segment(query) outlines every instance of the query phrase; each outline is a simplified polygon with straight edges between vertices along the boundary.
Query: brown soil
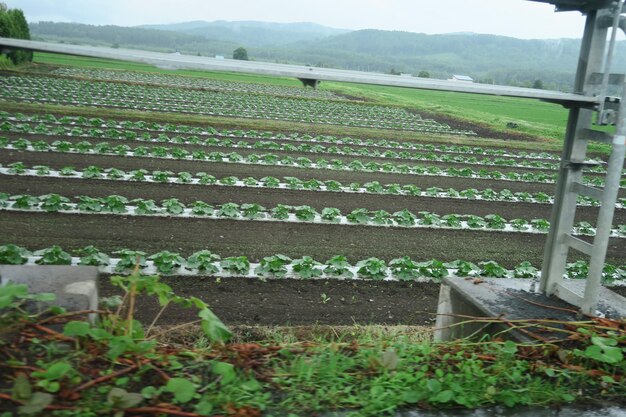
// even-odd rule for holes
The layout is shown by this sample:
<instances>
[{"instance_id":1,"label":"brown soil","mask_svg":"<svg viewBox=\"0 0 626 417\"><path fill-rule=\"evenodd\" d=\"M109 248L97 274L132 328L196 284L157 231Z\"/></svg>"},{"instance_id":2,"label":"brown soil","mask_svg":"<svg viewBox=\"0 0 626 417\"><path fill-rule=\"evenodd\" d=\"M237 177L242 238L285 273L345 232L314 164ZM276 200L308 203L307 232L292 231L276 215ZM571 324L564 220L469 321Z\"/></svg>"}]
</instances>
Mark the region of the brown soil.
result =
<instances>
[{"instance_id":1,"label":"brown soil","mask_svg":"<svg viewBox=\"0 0 626 417\"><path fill-rule=\"evenodd\" d=\"M208 303L213 311L227 324L268 325L295 325L328 324L334 325L377 324L432 325L434 320L439 290L439 283L379 282L356 280L334 280L318 279L314 280L270 279L263 281L245 278L224 278L217 280L212 277L163 277L163 281L172 287L176 294L185 297L196 296ZM172 307L168 308L159 320L160 324L186 323L198 319L194 310ZM161 308L156 300L147 297L139 299L138 320L149 324ZM118 289L112 286L107 279L101 279L100 296L106 297L118 293Z\"/></svg>"}]
</instances>

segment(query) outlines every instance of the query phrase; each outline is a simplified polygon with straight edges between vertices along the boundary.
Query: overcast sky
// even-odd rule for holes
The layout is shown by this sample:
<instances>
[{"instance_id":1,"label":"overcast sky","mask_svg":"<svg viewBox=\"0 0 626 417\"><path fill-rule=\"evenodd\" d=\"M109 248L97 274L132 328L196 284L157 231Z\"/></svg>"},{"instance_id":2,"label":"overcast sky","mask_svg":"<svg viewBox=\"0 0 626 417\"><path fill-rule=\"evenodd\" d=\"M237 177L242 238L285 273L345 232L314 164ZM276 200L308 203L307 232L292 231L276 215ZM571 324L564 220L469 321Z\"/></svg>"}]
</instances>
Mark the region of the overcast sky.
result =
<instances>
[{"instance_id":1,"label":"overcast sky","mask_svg":"<svg viewBox=\"0 0 626 417\"><path fill-rule=\"evenodd\" d=\"M61 0L0 0L6 2L9 7L23 9L28 22L47 21L56 21L129 26L144 24L173 23L194 20L255 20L275 22L312 22L338 28L399 30L432 34L456 32L471 32L493 34L523 38L581 38L584 19L578 12L553 13L553 5L524 0L320 0L306 2L299 0Z\"/></svg>"}]
</instances>

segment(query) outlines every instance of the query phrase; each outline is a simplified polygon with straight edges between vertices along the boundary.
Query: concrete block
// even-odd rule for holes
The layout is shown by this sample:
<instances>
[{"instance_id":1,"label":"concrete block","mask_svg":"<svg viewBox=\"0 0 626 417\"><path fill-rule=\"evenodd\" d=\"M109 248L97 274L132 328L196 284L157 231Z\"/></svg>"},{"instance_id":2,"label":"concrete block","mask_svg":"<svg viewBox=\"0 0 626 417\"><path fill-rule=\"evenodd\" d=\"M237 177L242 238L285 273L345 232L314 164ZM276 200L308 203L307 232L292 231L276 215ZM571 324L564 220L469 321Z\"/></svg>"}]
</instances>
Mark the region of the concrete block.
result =
<instances>
[{"instance_id":1,"label":"concrete block","mask_svg":"<svg viewBox=\"0 0 626 417\"><path fill-rule=\"evenodd\" d=\"M536 282L529 279L509 279L487 278L476 279L454 278L445 278L442 283L439 299L436 326L434 337L438 342L468 337L478 338L486 334L500 334L504 337L521 342L531 342L537 340L527 333L520 331L503 331L511 329L506 320L550 319L562 322L580 320L581 316L577 308L556 297L549 297L542 293L538 292ZM615 319L626 317L626 299L602 286L600 294L599 315ZM500 323L462 323L471 320L472 317L485 318L502 318ZM584 281L564 281L569 289L580 292L584 291ZM542 330L533 328L527 330L542 337L551 337Z\"/></svg>"},{"instance_id":2,"label":"concrete block","mask_svg":"<svg viewBox=\"0 0 626 417\"><path fill-rule=\"evenodd\" d=\"M29 265L0 265L0 286L10 282L27 285L31 293L53 293L57 296L54 304L61 306L69 311L98 310L98 300L97 281L99 273L97 267L87 266L51 266ZM36 307L42 309L49 305L43 304Z\"/></svg>"}]
</instances>

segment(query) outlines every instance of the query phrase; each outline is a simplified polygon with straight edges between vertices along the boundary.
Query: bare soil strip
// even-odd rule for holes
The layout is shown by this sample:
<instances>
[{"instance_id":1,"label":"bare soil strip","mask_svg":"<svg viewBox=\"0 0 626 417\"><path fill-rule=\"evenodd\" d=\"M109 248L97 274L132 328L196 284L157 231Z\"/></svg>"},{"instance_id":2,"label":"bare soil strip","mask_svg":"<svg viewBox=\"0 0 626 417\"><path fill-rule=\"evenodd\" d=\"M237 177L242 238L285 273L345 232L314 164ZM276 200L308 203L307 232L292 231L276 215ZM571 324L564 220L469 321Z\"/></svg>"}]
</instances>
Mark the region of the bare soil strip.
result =
<instances>
[{"instance_id":1,"label":"bare soil strip","mask_svg":"<svg viewBox=\"0 0 626 417\"><path fill-rule=\"evenodd\" d=\"M353 262L373 256L388 260L406 255L416 260L438 259L447 261L461 258L473 262L493 260L508 268L513 268L524 260L536 265L541 265L546 235L462 230L422 229L418 230L398 227L382 228L317 224L309 224L180 218L82 214L0 212L0 227L5 241L32 248L44 248L57 243L67 250L81 248L91 244L108 254L125 247L155 253L164 250L179 252L185 256L202 249L209 249L223 256L246 255L251 261L258 262L261 258L279 253L295 258L307 255L323 262L338 254L346 255ZM625 239L610 239L607 257L607 263L622 264L626 244Z\"/></svg>"}]
</instances>

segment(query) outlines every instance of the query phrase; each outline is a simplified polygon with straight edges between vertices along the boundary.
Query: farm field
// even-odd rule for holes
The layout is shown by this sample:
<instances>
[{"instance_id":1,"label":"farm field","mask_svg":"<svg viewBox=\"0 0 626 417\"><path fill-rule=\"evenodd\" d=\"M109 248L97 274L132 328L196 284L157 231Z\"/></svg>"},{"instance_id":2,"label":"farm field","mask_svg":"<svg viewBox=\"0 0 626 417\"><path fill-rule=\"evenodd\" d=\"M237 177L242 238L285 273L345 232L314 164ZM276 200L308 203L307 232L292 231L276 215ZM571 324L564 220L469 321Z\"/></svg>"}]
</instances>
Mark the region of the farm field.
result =
<instances>
[{"instance_id":1,"label":"farm field","mask_svg":"<svg viewBox=\"0 0 626 417\"><path fill-rule=\"evenodd\" d=\"M98 263L108 273L125 270L136 254L148 262L144 268L156 268L179 293L200 295L228 322L250 324L429 324L433 320L439 281L445 275L536 278L540 269L559 154L542 150L515 137L516 147L484 146L485 140L464 121L457 126L398 107L381 105L331 91L306 89L285 83L243 83L230 79L189 77L158 72L132 72L85 66L44 68L32 73L6 73L0 80L6 110L0 113L0 224L4 243L20 254L20 262ZM623 255L626 239L625 190L621 190L604 275L609 284L624 280ZM269 131L272 121L335 127L357 133L372 127L381 136L333 135L293 130ZM574 234L592 239L598 207L592 199L580 199ZM191 113L230 120L227 127L197 123L198 115L184 124L174 117ZM602 186L603 155L594 155L599 165L585 173L586 183ZM573 278L581 277L586 267L583 259L572 258L568 275ZM111 109L133 110L133 118L111 117ZM193 267L197 253L203 254L204 268ZM180 313L173 308L163 319L181 319ZM55 113L41 111L38 105L52 103ZM142 310L146 316L156 313L156 305ZM102 290L106 296L114 290L104 283ZM80 62L79 58L63 59L63 63ZM154 122L153 110L164 119ZM396 140L398 130L408 139ZM507 137L492 139L499 145Z\"/></svg>"},{"instance_id":2,"label":"farm field","mask_svg":"<svg viewBox=\"0 0 626 417\"><path fill-rule=\"evenodd\" d=\"M441 279L461 276L480 285L486 277L538 280L552 207L559 157L560 108L510 100L436 98L427 94L415 105L416 92L368 87L350 89L328 83L320 90L304 89L294 80L224 74L169 72L140 65L38 54L39 64L0 74L0 264L91 265L100 269L101 322L92 327L72 314L44 318L23 315L19 292L0 299L0 321L18 334L8 347L0 341L0 356L12 376L0 381L0 416L28 406L53 416L103 415L114 409L119 415L244 416L322 415L336 411L377 417L412 408L559 405L581 399L623 405L623 357L616 366L614 343L624 326L612 319L582 321L558 331L570 336L563 345L537 334L538 346L507 341L431 343ZM626 295L626 182L621 183L602 282ZM591 242L599 206L596 200L580 197L572 235ZM584 183L602 188L607 156L600 147L588 158L597 164L585 170ZM49 400L34 405L16 398L18 379L40 381L32 389ZM565 278L584 279L588 267L586 259L571 251ZM499 126L512 114L522 114L538 126L508 132ZM467 106L468 117L461 119L434 111L439 106ZM45 376L63 366L73 378ZM35 360L16 352L33 350ZM484 120L492 110L493 124Z\"/></svg>"}]
</instances>

